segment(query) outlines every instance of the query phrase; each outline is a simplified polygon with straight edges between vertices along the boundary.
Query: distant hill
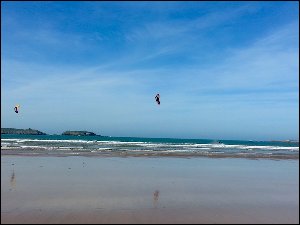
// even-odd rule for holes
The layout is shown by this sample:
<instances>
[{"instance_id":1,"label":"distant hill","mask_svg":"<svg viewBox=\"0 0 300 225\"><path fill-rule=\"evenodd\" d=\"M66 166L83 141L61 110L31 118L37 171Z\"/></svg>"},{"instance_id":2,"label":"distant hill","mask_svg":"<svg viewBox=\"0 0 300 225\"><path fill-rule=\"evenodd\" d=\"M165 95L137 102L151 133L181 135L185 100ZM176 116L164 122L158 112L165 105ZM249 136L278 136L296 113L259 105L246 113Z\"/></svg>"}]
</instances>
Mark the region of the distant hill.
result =
<instances>
[{"instance_id":1,"label":"distant hill","mask_svg":"<svg viewBox=\"0 0 300 225\"><path fill-rule=\"evenodd\" d=\"M84 131L66 131L62 133L62 135L66 135L77 136L94 136L98 135L92 132Z\"/></svg>"},{"instance_id":2,"label":"distant hill","mask_svg":"<svg viewBox=\"0 0 300 225\"><path fill-rule=\"evenodd\" d=\"M29 128L30 129L24 129L8 128L1 128L1 134L16 134L33 135L45 135L47 134L40 131Z\"/></svg>"}]
</instances>

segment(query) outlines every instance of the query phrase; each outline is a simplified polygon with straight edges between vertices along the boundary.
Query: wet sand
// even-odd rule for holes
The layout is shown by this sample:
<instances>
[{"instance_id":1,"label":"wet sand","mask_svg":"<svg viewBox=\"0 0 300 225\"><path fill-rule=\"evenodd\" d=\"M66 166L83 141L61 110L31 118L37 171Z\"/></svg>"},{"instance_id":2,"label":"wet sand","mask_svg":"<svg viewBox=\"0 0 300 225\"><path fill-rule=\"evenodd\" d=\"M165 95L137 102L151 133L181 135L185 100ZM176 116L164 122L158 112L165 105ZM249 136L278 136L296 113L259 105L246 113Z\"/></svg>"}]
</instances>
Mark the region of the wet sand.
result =
<instances>
[{"instance_id":1,"label":"wet sand","mask_svg":"<svg viewBox=\"0 0 300 225\"><path fill-rule=\"evenodd\" d=\"M299 154L271 154L253 154L252 152L240 154L230 154L221 153L223 154L215 153L193 152L162 152L158 151L148 152L147 153L143 150L131 152L121 151L106 151L88 152L85 150L74 150L70 151L69 149L65 150L57 150L51 149L51 151L45 151L45 149L30 148L10 147L1 147L1 155L33 156L31 157L40 156L55 156L60 157L73 156L100 157L166 157L193 158L197 157L218 158L233 158L256 159L271 159L275 160L286 159L290 159L299 160Z\"/></svg>"},{"instance_id":2,"label":"wet sand","mask_svg":"<svg viewBox=\"0 0 300 225\"><path fill-rule=\"evenodd\" d=\"M222 158L201 158L159 157L155 158L147 157L95 157L73 156L66 157L22 156L1 155L1 223L150 223L258 223L299 223L299 160L286 160Z\"/></svg>"}]
</instances>

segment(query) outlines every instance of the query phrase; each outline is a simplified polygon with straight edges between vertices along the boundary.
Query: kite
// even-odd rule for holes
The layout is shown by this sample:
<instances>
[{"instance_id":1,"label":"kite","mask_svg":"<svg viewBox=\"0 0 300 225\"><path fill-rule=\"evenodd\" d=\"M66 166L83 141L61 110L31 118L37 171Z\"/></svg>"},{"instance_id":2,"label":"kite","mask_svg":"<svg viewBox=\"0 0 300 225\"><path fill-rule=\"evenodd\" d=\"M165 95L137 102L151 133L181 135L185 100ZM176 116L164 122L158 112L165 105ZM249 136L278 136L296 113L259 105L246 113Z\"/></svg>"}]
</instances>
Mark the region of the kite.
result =
<instances>
[{"instance_id":1,"label":"kite","mask_svg":"<svg viewBox=\"0 0 300 225\"><path fill-rule=\"evenodd\" d=\"M158 105L160 105L160 95L158 93L155 97L155 99Z\"/></svg>"},{"instance_id":2,"label":"kite","mask_svg":"<svg viewBox=\"0 0 300 225\"><path fill-rule=\"evenodd\" d=\"M16 105L14 108L15 113L18 113L20 106L21 105Z\"/></svg>"}]
</instances>

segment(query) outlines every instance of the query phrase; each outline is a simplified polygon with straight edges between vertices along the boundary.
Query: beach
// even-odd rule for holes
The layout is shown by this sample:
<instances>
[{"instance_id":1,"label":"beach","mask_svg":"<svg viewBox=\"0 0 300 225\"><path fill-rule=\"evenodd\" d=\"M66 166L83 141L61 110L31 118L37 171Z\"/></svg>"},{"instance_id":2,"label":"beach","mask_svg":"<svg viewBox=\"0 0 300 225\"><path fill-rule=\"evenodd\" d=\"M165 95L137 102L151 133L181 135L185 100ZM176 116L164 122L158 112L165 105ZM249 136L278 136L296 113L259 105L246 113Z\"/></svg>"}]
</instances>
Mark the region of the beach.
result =
<instances>
[{"instance_id":1,"label":"beach","mask_svg":"<svg viewBox=\"0 0 300 225\"><path fill-rule=\"evenodd\" d=\"M1 223L120 223L229 223L233 224L242 223L299 223L299 160L279 159L210 158L204 157L121 157L53 156L41 155L35 156L1 155Z\"/></svg>"},{"instance_id":2,"label":"beach","mask_svg":"<svg viewBox=\"0 0 300 225\"><path fill-rule=\"evenodd\" d=\"M299 224L299 2L289 1L127 1L2 1L1 6L1 28L2 34L1 69L1 224Z\"/></svg>"}]
</instances>

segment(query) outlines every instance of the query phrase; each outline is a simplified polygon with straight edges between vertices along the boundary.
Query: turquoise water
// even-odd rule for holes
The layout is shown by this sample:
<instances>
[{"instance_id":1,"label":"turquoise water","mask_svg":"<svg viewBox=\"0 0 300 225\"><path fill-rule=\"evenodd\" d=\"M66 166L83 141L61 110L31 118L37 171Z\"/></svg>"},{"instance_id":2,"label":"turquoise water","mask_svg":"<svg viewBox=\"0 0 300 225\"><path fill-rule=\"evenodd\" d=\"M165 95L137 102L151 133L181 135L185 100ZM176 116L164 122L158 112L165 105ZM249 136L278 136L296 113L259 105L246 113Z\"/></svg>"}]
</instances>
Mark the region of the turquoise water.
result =
<instances>
[{"instance_id":1,"label":"turquoise water","mask_svg":"<svg viewBox=\"0 0 300 225\"><path fill-rule=\"evenodd\" d=\"M175 155L198 156L216 156L220 157L224 156L239 157L249 157L280 158L299 159L299 142L256 141L234 140L191 139L155 138L127 137L88 136L43 135L6 135L1 135L1 147L2 151L7 150L12 151L17 149L19 153L31 152L32 153L48 153L80 155L90 153L94 155L109 154L129 154L139 155L143 154L156 155Z\"/></svg>"}]
</instances>

